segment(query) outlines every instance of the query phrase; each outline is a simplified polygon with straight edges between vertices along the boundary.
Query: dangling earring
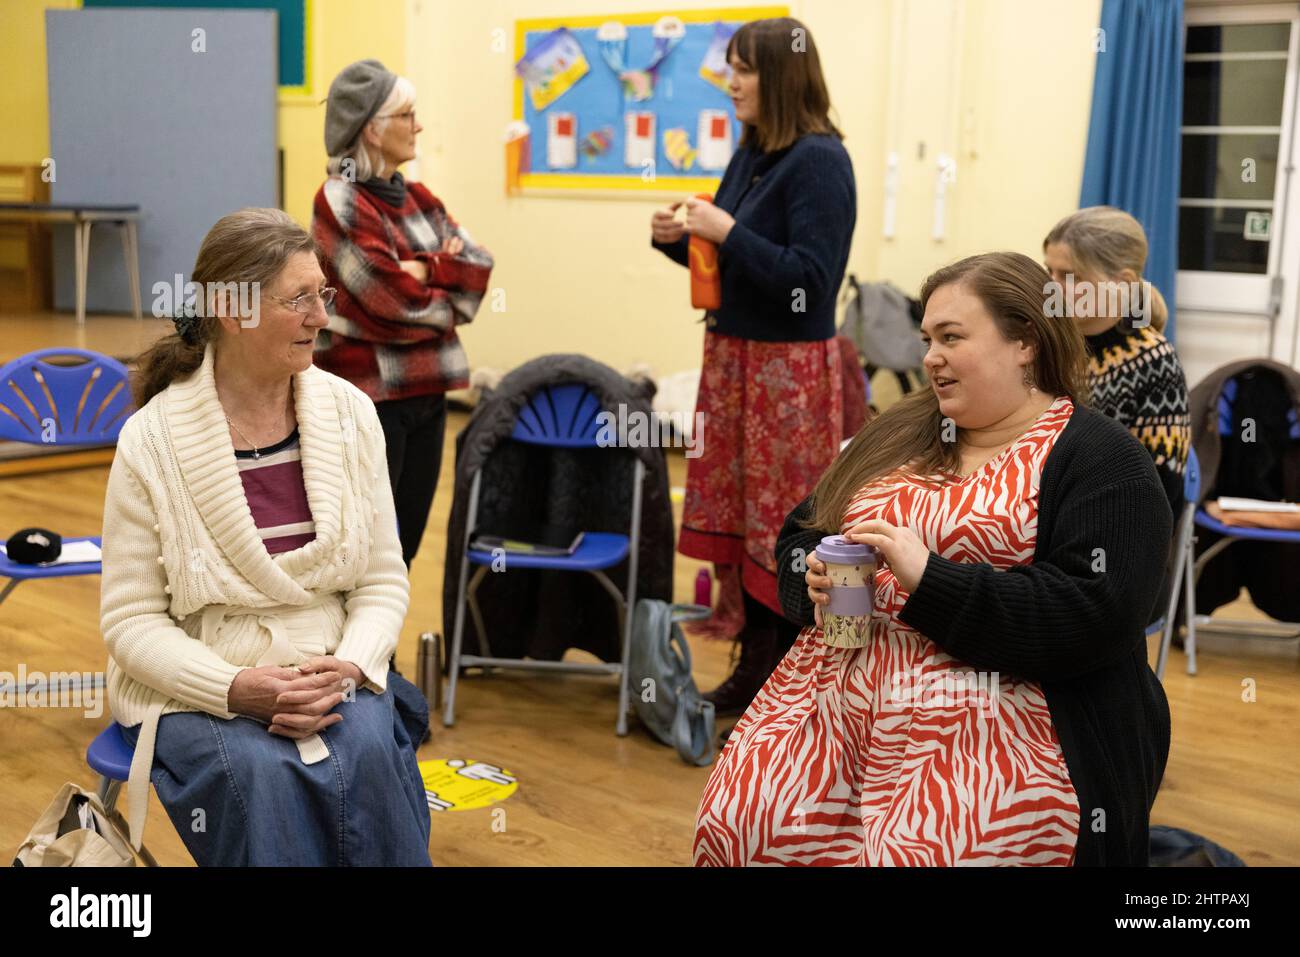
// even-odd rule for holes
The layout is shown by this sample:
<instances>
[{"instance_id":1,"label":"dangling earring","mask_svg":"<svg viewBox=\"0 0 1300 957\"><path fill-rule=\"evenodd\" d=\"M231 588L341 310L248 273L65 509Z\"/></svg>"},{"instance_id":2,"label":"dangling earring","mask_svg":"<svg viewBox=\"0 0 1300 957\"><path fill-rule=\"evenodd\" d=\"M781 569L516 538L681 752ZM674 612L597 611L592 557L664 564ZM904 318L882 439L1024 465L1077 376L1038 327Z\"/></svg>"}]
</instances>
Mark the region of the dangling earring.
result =
<instances>
[{"instance_id":1,"label":"dangling earring","mask_svg":"<svg viewBox=\"0 0 1300 957\"><path fill-rule=\"evenodd\" d=\"M1028 364L1024 367L1023 385L1028 388L1031 395L1037 391Z\"/></svg>"}]
</instances>

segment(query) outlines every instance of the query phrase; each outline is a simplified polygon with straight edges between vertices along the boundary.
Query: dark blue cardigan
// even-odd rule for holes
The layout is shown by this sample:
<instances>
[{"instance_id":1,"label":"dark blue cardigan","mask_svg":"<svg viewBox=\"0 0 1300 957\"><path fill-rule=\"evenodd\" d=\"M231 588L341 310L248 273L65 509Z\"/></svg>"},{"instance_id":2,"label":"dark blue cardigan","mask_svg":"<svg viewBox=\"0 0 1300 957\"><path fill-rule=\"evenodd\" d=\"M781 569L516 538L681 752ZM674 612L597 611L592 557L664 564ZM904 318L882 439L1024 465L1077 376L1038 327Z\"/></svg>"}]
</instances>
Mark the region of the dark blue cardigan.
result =
<instances>
[{"instance_id":1,"label":"dark blue cardigan","mask_svg":"<svg viewBox=\"0 0 1300 957\"><path fill-rule=\"evenodd\" d=\"M856 215L856 187L850 158L837 136L809 133L784 150L766 154L745 146L734 153L715 197L715 203L737 221L719 250L723 306L707 315L708 328L716 333L763 341L818 341L834 337L837 298L847 263ZM679 264L688 265L688 237L673 244L651 243Z\"/></svg>"}]
</instances>

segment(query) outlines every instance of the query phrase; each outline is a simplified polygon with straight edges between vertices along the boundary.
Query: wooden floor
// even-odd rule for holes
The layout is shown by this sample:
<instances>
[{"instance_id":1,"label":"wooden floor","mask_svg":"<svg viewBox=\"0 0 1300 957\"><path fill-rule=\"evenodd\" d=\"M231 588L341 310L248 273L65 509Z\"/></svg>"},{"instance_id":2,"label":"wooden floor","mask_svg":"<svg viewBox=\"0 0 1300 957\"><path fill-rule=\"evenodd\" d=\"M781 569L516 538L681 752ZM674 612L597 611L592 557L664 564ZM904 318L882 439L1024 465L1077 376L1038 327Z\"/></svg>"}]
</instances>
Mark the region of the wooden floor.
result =
<instances>
[{"instance_id":1,"label":"wooden floor","mask_svg":"<svg viewBox=\"0 0 1300 957\"><path fill-rule=\"evenodd\" d=\"M119 358L131 357L140 353L160 337L174 329L172 322L147 315L141 319L115 315L90 315L84 324L79 325L71 313L41 312L37 313L9 313L0 315L0 364L29 352L53 346L81 348L100 352Z\"/></svg>"},{"instance_id":2,"label":"wooden floor","mask_svg":"<svg viewBox=\"0 0 1300 957\"><path fill-rule=\"evenodd\" d=\"M433 740L420 748L420 759L468 757L507 767L519 777L519 790L503 804L505 830L488 809L434 815L430 851L437 865L688 865L695 813L709 770L689 767L635 726L625 739L614 736L616 690L613 680L499 675L462 682L456 727L446 730L435 719ZM1196 678L1185 675L1183 655L1174 651L1165 683L1173 714L1173 749L1152 822L1188 828L1221 843L1253 865L1300 864L1300 765L1295 758L1300 719L1300 673L1295 646L1204 637ZM77 709L0 709L0 861L7 860L63 781L91 787L96 779L84 763L84 747L109 720L107 713L89 718ZM23 583L0 609L0 671L102 671L105 658L97 627L98 578ZM0 535L31 524L49 524L72 536L100 533L106 466L0 479ZM398 653L399 668L412 675L419 632L439 629L444 533L449 510L454 437L467 417L454 412L449 423L442 478L423 545L412 569L412 602ZM165 866L192 863L156 798L152 796L146 841ZM715 642L692 641L696 680L705 690L726 676L729 647ZM689 602L699 562L677 557L676 598ZM670 458L671 484L684 484L685 461L675 452ZM1244 599L1220 613L1232 617L1259 617ZM1247 678L1255 684L1255 701L1242 701ZM14 345L4 345L16 354L40 344Z\"/></svg>"}]
</instances>

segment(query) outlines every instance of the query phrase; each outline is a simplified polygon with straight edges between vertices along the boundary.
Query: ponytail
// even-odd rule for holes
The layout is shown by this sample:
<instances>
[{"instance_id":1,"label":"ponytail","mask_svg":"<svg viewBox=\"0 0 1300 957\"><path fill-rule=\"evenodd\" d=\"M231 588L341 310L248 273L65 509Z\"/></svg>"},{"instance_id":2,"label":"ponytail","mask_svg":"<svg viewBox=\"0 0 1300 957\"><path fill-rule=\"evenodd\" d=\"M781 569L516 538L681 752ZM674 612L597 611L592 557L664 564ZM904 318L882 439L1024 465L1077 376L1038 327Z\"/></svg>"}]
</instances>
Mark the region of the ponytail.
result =
<instances>
[{"instance_id":1,"label":"ponytail","mask_svg":"<svg viewBox=\"0 0 1300 957\"><path fill-rule=\"evenodd\" d=\"M132 393L136 409L142 408L156 395L168 387L172 382L186 377L198 369L202 363L207 343L212 337L214 324L206 319L195 323L195 342L188 342L176 333L165 335L136 359L135 366L130 378Z\"/></svg>"}]
</instances>

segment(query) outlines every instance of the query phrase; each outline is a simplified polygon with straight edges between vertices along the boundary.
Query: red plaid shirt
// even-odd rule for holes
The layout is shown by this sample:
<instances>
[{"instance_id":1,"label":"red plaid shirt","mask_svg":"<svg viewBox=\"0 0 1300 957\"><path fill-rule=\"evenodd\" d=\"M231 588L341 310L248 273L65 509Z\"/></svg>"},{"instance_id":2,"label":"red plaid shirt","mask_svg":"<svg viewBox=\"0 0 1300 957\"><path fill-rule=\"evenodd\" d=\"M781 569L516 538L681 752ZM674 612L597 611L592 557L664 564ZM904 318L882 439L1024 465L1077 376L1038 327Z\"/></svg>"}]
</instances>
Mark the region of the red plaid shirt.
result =
<instances>
[{"instance_id":1,"label":"red plaid shirt","mask_svg":"<svg viewBox=\"0 0 1300 957\"><path fill-rule=\"evenodd\" d=\"M454 327L473 320L486 290L494 260L448 214L440 201L419 183L408 182L404 203L397 209L348 180L332 176L322 186L314 199L312 229L328 285L338 288L327 328L320 332L314 358L316 365L351 382L377 402L445 392L468 386L468 364ZM424 284L400 268L403 260L420 260L428 266L429 280ZM454 256L440 251L450 236L460 237L464 250Z\"/></svg>"}]
</instances>

